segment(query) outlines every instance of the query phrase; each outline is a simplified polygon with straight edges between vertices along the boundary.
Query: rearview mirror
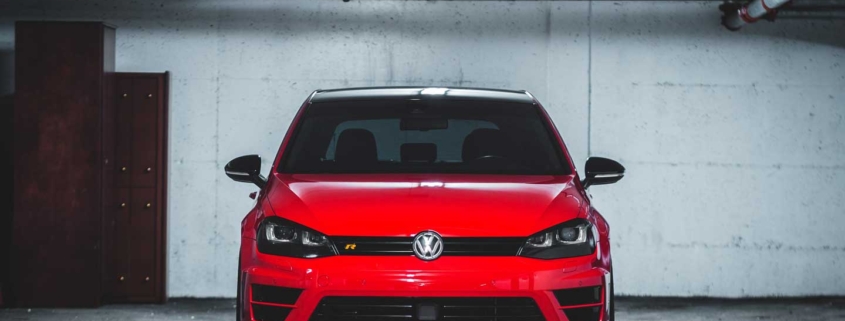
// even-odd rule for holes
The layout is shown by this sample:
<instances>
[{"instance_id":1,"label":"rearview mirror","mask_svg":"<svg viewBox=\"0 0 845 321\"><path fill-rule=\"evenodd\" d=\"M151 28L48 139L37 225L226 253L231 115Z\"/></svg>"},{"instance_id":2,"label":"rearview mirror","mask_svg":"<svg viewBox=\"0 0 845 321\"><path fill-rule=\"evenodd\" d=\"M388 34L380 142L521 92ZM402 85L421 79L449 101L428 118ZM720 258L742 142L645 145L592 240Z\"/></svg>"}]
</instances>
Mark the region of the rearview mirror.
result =
<instances>
[{"instance_id":1,"label":"rearview mirror","mask_svg":"<svg viewBox=\"0 0 845 321\"><path fill-rule=\"evenodd\" d=\"M227 164L224 169L227 176L235 181L240 182L255 183L259 188L263 188L267 184L267 179L260 174L261 166L261 159L259 155L249 155L243 156L234 159Z\"/></svg>"},{"instance_id":2,"label":"rearview mirror","mask_svg":"<svg viewBox=\"0 0 845 321\"><path fill-rule=\"evenodd\" d=\"M610 159L599 157L590 157L587 161L585 167L585 178L582 182L583 187L587 188L592 185L612 184L622 179L624 175L625 169L620 163Z\"/></svg>"}]
</instances>

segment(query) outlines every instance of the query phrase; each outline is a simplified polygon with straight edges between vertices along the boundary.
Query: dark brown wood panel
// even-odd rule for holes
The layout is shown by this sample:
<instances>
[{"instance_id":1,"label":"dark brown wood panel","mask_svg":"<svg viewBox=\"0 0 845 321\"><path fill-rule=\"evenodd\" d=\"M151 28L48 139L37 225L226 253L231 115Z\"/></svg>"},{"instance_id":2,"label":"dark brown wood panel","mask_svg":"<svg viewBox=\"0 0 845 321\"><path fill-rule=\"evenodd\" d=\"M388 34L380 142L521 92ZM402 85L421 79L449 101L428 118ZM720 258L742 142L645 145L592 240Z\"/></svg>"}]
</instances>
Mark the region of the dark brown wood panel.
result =
<instances>
[{"instance_id":1,"label":"dark brown wood panel","mask_svg":"<svg viewBox=\"0 0 845 321\"><path fill-rule=\"evenodd\" d=\"M162 302L166 300L165 267L166 201L167 97L168 73L116 73L115 103L118 107L115 127L117 134L117 157L120 163L126 163L126 171L121 171L123 166L117 165L114 172L120 177L112 181L119 187L121 201L128 197L128 202L125 218L116 218L114 226L108 227L111 241L116 246L115 250L108 252L106 261L114 265L114 269L122 274L115 274L112 279L123 276L124 280L105 298L110 302Z\"/></svg>"},{"instance_id":2,"label":"dark brown wood panel","mask_svg":"<svg viewBox=\"0 0 845 321\"><path fill-rule=\"evenodd\" d=\"M133 83L132 79L117 77L116 82L116 110L115 125L116 139L115 146L116 154L115 158L116 184L121 187L129 187L131 180L131 174L134 169L131 162L132 154L132 136L133 128L132 124L133 108Z\"/></svg>"},{"instance_id":3,"label":"dark brown wood panel","mask_svg":"<svg viewBox=\"0 0 845 321\"><path fill-rule=\"evenodd\" d=\"M16 93L14 111L14 204L12 266L14 300L18 306L96 306L100 304L102 263L101 259L103 204L102 186L103 154L102 146L104 65L108 65L107 56L113 56L114 48L105 46L104 37L115 36L102 23L48 22L18 22L15 27Z\"/></svg>"},{"instance_id":4,"label":"dark brown wood panel","mask_svg":"<svg viewBox=\"0 0 845 321\"><path fill-rule=\"evenodd\" d=\"M116 108L114 96L115 88L115 76L114 72L115 58L113 50L104 51L103 66L104 72L102 113L102 144L103 148L102 163L102 231L102 271L101 276L102 292L108 292L113 290L112 282L114 282L113 276L115 272L106 261L105 253L113 252L114 245L108 241L114 238L109 235L113 230L109 228L114 222L115 214L117 210L116 203L115 177L116 135ZM115 30L107 27L104 31L103 48L114 48Z\"/></svg>"},{"instance_id":5,"label":"dark brown wood panel","mask_svg":"<svg viewBox=\"0 0 845 321\"><path fill-rule=\"evenodd\" d=\"M156 239L157 235L156 226L156 188L132 188L132 194L131 223L129 259L131 268L128 289L128 295L137 298L148 298L154 296L156 272Z\"/></svg>"},{"instance_id":6,"label":"dark brown wood panel","mask_svg":"<svg viewBox=\"0 0 845 321\"><path fill-rule=\"evenodd\" d=\"M168 199L167 195L168 188L167 184L168 162L168 155L169 93L170 76L169 71L159 75L161 82L159 87L158 108L158 135L159 139L158 146L158 157L157 161L160 166L156 176L158 207L158 215L156 223L157 231L156 247L158 255L158 261L156 265L156 274L159 279L155 283L155 294L157 302L164 303L167 297L166 287L167 245L167 204Z\"/></svg>"},{"instance_id":7,"label":"dark brown wood panel","mask_svg":"<svg viewBox=\"0 0 845 321\"><path fill-rule=\"evenodd\" d=\"M12 193L3 193L0 197L0 308L9 305L10 288L9 285L10 278L9 271L9 267L11 260L10 251L12 239L12 209L13 197ZM12 130L13 98L12 94L4 96L0 96L0 169L0 182L2 182L1 190L13 190L12 139L13 134Z\"/></svg>"},{"instance_id":8,"label":"dark brown wood panel","mask_svg":"<svg viewBox=\"0 0 845 321\"><path fill-rule=\"evenodd\" d=\"M111 271L107 276L106 284L110 287L106 295L113 296L124 296L128 293L127 278L129 277L130 269L129 255L131 238L130 236L131 232L131 188L118 188L116 194L115 200L112 204L110 226L107 227L106 237L112 241L107 243L113 245L106 249L106 264L109 268L106 270Z\"/></svg>"},{"instance_id":9,"label":"dark brown wood panel","mask_svg":"<svg viewBox=\"0 0 845 321\"><path fill-rule=\"evenodd\" d=\"M152 187L156 186L157 161L157 149L159 140L157 136L157 126L158 100L159 92L158 88L161 82L158 78L140 78L133 78L133 89L132 138L132 169L130 169L132 185L136 187Z\"/></svg>"}]
</instances>

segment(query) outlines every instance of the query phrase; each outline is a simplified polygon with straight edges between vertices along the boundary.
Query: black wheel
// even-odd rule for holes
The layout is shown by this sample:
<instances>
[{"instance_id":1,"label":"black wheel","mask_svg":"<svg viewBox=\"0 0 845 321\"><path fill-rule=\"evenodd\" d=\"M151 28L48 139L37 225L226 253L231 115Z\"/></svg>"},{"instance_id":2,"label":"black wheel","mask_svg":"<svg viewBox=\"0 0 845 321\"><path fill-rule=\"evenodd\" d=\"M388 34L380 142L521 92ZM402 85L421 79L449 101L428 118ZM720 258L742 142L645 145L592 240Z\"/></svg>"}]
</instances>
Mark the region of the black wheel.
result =
<instances>
[{"instance_id":1,"label":"black wheel","mask_svg":"<svg viewBox=\"0 0 845 321\"><path fill-rule=\"evenodd\" d=\"M242 291L243 293L241 276L242 276L241 270L240 259L240 254L237 261L239 261L237 275L238 275L238 279L236 299L236 321L242 321Z\"/></svg>"}]
</instances>

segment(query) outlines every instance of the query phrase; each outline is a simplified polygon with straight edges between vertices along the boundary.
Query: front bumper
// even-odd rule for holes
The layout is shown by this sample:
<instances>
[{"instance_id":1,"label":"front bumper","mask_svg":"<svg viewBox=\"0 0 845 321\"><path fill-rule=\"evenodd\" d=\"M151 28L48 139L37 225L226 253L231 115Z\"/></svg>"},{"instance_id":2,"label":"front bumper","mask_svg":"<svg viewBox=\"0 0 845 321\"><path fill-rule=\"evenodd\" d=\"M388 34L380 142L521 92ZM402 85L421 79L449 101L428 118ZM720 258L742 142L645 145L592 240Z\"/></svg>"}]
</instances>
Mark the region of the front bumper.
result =
<instances>
[{"instance_id":1,"label":"front bumper","mask_svg":"<svg viewBox=\"0 0 845 321\"><path fill-rule=\"evenodd\" d=\"M318 307L318 303L325 297L408 297L423 298L446 297L517 297L532 298L546 320L572 321L566 318L565 310L598 306L601 310L598 320L607 321L607 284L611 280L609 270L595 266L596 258L591 256L554 260L542 260L520 257L455 257L445 256L433 261L423 261L411 256L337 256L314 259L303 259L268 255L257 252L254 241L245 239L242 245L241 263L243 320L270 321L256 318L252 306L270 306L290 309L286 317L271 321L307 321ZM290 304L269 303L256 301L251 290L254 284L303 290ZM588 287L601 287L600 302L562 306L552 291Z\"/></svg>"}]
</instances>

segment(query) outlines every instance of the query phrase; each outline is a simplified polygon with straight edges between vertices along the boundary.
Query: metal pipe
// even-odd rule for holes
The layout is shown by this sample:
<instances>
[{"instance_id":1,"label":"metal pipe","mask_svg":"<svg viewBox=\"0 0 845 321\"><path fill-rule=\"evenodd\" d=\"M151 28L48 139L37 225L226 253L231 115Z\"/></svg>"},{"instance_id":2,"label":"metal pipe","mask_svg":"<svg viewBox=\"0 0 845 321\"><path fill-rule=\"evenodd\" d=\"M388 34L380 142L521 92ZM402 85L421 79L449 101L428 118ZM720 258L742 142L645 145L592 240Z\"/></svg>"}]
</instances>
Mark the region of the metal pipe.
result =
<instances>
[{"instance_id":1,"label":"metal pipe","mask_svg":"<svg viewBox=\"0 0 845 321\"><path fill-rule=\"evenodd\" d=\"M744 25L755 22L766 15L773 14L777 8L789 2L791 0L755 0L740 6L737 8L728 4L723 5L722 8L725 13L722 20L723 25L731 31L736 31L743 27Z\"/></svg>"}]
</instances>

